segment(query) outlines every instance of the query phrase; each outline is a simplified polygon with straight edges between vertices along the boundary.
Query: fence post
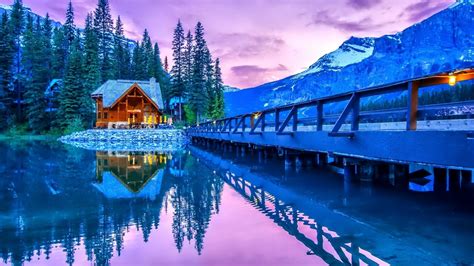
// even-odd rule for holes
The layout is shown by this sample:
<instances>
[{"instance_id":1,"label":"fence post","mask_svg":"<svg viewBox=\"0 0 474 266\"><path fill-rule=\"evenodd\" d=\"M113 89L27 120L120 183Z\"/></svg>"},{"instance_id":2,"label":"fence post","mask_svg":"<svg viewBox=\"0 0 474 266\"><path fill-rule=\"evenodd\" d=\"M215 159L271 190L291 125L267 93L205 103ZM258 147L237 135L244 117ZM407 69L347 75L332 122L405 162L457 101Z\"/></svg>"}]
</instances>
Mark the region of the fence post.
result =
<instances>
[{"instance_id":1,"label":"fence post","mask_svg":"<svg viewBox=\"0 0 474 266\"><path fill-rule=\"evenodd\" d=\"M406 130L416 130L417 128L417 124L418 102L418 96L419 86L417 82L412 82L412 81L408 83L408 102L407 115L407 119Z\"/></svg>"}]
</instances>

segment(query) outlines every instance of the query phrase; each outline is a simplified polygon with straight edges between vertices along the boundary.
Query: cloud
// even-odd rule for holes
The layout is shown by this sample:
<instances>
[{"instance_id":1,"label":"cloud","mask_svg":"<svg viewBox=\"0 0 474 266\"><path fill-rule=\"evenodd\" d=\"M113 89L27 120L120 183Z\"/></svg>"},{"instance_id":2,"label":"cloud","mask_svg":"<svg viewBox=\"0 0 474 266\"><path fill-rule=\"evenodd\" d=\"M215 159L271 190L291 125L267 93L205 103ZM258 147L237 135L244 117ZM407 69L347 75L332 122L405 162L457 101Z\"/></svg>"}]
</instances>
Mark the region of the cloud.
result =
<instances>
[{"instance_id":1,"label":"cloud","mask_svg":"<svg viewBox=\"0 0 474 266\"><path fill-rule=\"evenodd\" d=\"M239 84L243 88L247 88L251 87L275 80L280 76L288 74L289 70L285 65L280 64L275 67L267 68L256 65L243 65L235 66L231 68L232 77L235 79L233 83Z\"/></svg>"},{"instance_id":2,"label":"cloud","mask_svg":"<svg viewBox=\"0 0 474 266\"><path fill-rule=\"evenodd\" d=\"M230 47L233 49L219 49L220 54L219 57L225 57L230 55L230 54L234 57L244 58L248 58L258 56L265 54L270 54L277 53L283 49L286 44L284 40L278 36L268 35L254 35L246 33L226 33L217 35L212 39L211 46L214 42L220 46L218 47Z\"/></svg>"},{"instance_id":3,"label":"cloud","mask_svg":"<svg viewBox=\"0 0 474 266\"><path fill-rule=\"evenodd\" d=\"M428 17L433 14L445 8L451 3L444 1L421 0L419 2L409 5L404 11L401 15L403 17L407 17L408 21L412 23L417 22Z\"/></svg>"},{"instance_id":4,"label":"cloud","mask_svg":"<svg viewBox=\"0 0 474 266\"><path fill-rule=\"evenodd\" d=\"M372 18L368 17L365 17L358 20L351 21L343 19L339 17L334 16L328 11L320 11L313 15L310 25L322 25L332 27L344 32L362 32L376 29L385 25L389 23L378 23L374 22Z\"/></svg>"},{"instance_id":5,"label":"cloud","mask_svg":"<svg viewBox=\"0 0 474 266\"><path fill-rule=\"evenodd\" d=\"M348 0L347 3L347 4L356 9L368 9L373 7L381 3L381 0Z\"/></svg>"}]
</instances>

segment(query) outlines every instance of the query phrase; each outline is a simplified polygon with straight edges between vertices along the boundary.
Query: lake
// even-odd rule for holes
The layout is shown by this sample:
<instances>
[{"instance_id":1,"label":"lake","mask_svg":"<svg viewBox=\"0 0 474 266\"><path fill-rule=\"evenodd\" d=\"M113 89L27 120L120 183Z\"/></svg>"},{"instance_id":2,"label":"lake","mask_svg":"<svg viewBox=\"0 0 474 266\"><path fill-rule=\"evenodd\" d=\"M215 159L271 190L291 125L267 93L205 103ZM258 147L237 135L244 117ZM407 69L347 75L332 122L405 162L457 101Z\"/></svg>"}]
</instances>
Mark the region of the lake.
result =
<instances>
[{"instance_id":1,"label":"lake","mask_svg":"<svg viewBox=\"0 0 474 266\"><path fill-rule=\"evenodd\" d=\"M458 264L473 265L474 258L474 183L470 182L457 189L435 192L421 188L415 184L356 183L344 180L343 176L324 168L285 169L282 159L261 160L251 153L243 155L194 147L172 152L90 151L52 141L0 142L1 165L0 170L0 255L4 264L61 265L65 264L84 265L287 265L446 265Z\"/></svg>"}]
</instances>

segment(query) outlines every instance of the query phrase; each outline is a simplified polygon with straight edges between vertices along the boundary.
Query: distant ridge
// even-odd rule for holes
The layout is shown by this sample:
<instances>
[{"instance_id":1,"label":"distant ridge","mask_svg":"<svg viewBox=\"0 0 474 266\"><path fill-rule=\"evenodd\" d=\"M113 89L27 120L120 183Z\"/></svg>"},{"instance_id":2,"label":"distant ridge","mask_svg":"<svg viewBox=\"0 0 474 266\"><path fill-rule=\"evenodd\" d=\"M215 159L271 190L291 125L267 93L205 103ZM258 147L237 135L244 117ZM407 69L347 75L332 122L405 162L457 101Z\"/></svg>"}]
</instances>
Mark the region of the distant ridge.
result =
<instances>
[{"instance_id":1,"label":"distant ridge","mask_svg":"<svg viewBox=\"0 0 474 266\"><path fill-rule=\"evenodd\" d=\"M236 115L272 107L363 88L396 82L402 80L419 77L454 69L461 69L474 67L474 0L459 0L446 9L419 23L415 24L401 32L376 38L362 38L352 37L346 41L336 50L323 56L306 70L300 73L287 78L248 89L225 94L226 115Z\"/></svg>"}]
</instances>

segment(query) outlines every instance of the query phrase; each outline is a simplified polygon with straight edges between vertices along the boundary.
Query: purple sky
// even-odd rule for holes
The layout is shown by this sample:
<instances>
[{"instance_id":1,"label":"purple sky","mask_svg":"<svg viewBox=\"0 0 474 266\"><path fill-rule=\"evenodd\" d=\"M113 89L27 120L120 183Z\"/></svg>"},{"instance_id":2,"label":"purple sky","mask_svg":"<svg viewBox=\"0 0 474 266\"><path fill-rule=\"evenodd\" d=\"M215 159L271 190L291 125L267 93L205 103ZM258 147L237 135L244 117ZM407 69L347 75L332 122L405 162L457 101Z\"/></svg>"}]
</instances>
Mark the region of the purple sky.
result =
<instances>
[{"instance_id":1,"label":"purple sky","mask_svg":"<svg viewBox=\"0 0 474 266\"><path fill-rule=\"evenodd\" d=\"M450 5L454 0L294 0L116 0L110 0L113 16L120 14L125 24L127 38L140 39L144 28L148 28L153 39L159 42L163 58L171 55L170 49L172 33L178 19L181 19L186 29L193 28L198 19L204 24L210 49L214 57L220 57L223 68L224 82L230 85L245 88L276 80L301 71L313 63L321 56L336 49L342 42L351 36L379 36L396 32L424 19ZM63 22L65 10L68 0L23 0L24 4L30 7L35 12L43 16L47 11L53 19ZM87 12L95 8L97 0L72 0L76 10L76 23L81 26ZM1 4L10 4L13 0L0 0Z\"/></svg>"}]
</instances>

